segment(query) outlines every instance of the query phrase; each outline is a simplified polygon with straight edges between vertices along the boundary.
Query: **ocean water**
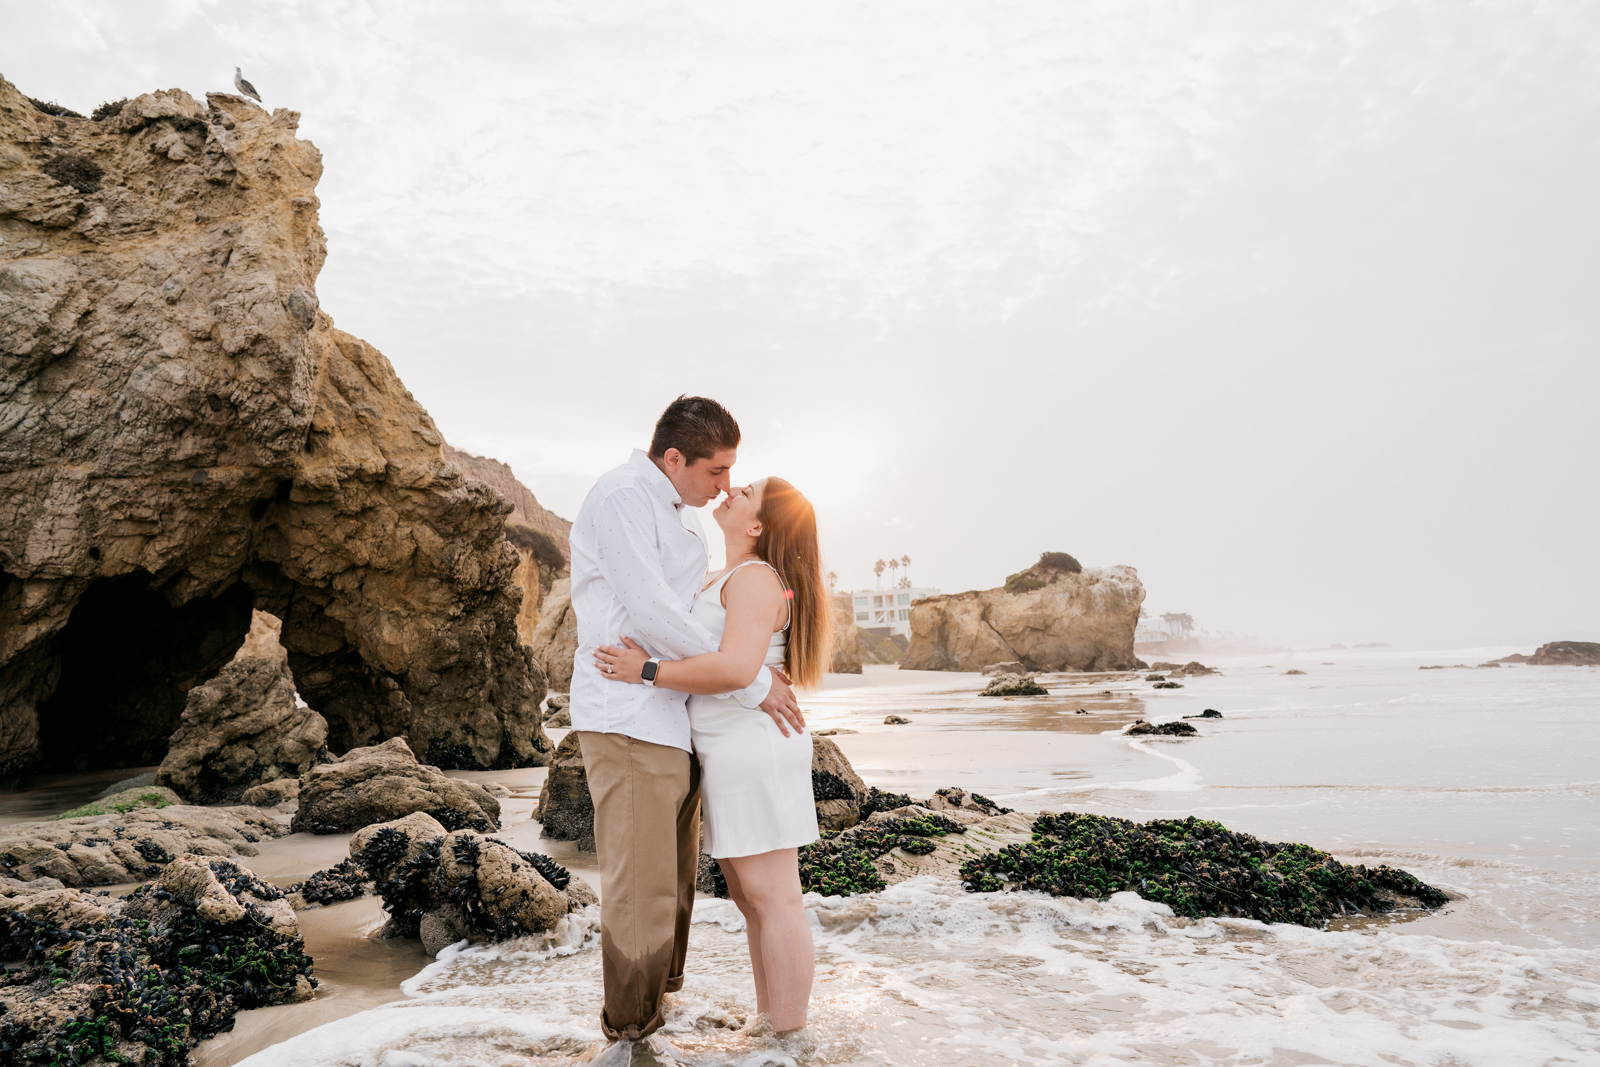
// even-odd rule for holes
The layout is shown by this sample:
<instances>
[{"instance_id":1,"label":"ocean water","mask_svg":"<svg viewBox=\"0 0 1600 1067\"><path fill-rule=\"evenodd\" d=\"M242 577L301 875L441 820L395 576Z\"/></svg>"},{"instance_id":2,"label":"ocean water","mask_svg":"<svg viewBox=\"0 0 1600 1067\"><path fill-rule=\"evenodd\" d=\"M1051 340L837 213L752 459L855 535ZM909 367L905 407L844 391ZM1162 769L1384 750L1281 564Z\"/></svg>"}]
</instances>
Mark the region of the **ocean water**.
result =
<instances>
[{"instance_id":1,"label":"ocean water","mask_svg":"<svg viewBox=\"0 0 1600 1067\"><path fill-rule=\"evenodd\" d=\"M1186 921L1130 893L1100 903L1027 894L968 894L955 882L922 877L861 898L807 898L819 954L811 1029L782 1043L749 1028L753 999L739 913L726 901L699 902L686 988L671 1001L666 1034L682 1062L709 1065L809 1064L968 1065L1257 1064L1476 1065L1600 1064L1600 671L1584 668L1416 669L1425 663L1480 663L1510 648L1440 652L1344 652L1222 662L1223 673L1159 692L1141 678L1048 675L1049 697L1007 700L978 697L979 676L871 669L860 679L839 679L807 702L813 729L838 729L835 739L869 783L916 795L957 784L1022 810L1086 810L1138 819L1195 814L1271 839L1308 841L1351 861L1399 864L1456 897L1443 911L1414 920L1354 920L1327 930L1235 920ZM551 937L450 950L393 989L393 999L294 1035L238 1061L259 1067L560 1064L597 1040L600 978L595 914L574 915ZM1127 722L1195 716L1207 707L1223 711L1192 739L1132 740L1119 735ZM534 843L532 823L512 828L521 848ZM905 727L882 724L889 713L912 719Z\"/></svg>"}]
</instances>

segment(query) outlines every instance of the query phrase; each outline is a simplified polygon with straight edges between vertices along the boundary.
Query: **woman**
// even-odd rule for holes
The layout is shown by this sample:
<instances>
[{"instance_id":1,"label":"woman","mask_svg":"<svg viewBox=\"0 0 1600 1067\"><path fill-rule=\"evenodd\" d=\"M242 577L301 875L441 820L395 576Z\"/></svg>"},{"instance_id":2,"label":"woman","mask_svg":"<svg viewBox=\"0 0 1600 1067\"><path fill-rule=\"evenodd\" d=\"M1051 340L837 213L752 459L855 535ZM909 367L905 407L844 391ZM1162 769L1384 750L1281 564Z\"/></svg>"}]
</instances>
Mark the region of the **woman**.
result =
<instances>
[{"instance_id":1,"label":"woman","mask_svg":"<svg viewBox=\"0 0 1600 1067\"><path fill-rule=\"evenodd\" d=\"M814 949L799 882L797 849L819 838L811 785L812 741L807 732L791 735L765 714L721 696L750 685L763 665L784 670L798 688L819 686L829 661L832 623L823 583L814 508L794 487L782 479L770 478L731 491L713 513L727 544L726 566L704 585L690 613L720 639L719 652L658 664L653 684L691 694L688 705L693 746L702 768L701 799L706 847L722 868L732 897L745 919L759 1012L769 1018L773 1031L781 1033L805 1026L814 966ZM640 685L648 656L631 638L622 637L625 647L600 646L596 664L608 678Z\"/></svg>"}]
</instances>

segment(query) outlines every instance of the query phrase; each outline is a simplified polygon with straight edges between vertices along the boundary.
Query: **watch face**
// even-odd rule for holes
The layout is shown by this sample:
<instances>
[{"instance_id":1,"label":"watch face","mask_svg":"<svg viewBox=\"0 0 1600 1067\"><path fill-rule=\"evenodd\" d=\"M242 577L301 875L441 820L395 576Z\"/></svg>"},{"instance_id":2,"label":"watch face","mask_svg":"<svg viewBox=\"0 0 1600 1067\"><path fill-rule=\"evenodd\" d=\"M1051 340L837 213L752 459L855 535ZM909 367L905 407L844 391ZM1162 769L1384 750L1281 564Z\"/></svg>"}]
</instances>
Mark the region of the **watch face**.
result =
<instances>
[{"instance_id":1,"label":"watch face","mask_svg":"<svg viewBox=\"0 0 1600 1067\"><path fill-rule=\"evenodd\" d=\"M647 661L641 669L641 676L646 680L654 680L657 672L658 664L653 661Z\"/></svg>"}]
</instances>

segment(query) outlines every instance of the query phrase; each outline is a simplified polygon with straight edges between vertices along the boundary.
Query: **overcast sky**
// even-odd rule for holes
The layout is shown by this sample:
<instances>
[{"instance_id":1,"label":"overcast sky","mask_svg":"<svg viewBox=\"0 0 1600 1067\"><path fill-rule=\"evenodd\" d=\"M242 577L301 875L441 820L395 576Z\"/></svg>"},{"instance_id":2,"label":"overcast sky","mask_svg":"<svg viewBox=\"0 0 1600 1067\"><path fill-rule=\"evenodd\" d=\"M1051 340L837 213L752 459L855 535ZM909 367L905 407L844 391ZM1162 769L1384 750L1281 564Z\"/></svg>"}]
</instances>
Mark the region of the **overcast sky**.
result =
<instances>
[{"instance_id":1,"label":"overcast sky","mask_svg":"<svg viewBox=\"0 0 1600 1067\"><path fill-rule=\"evenodd\" d=\"M746 433L736 476L786 475L818 503L829 562L847 585L871 585L875 558L910 554L914 580L950 591L995 585L1048 549L1138 569L1154 611L1190 611L1201 625L1299 645L1327 642L1600 639L1600 8L1594 3L971 2L756 2L274 3L1 0L0 71L27 93L86 112L101 101L159 88L228 89L235 64L323 150L322 217L331 248L318 293L337 324L382 348L455 446L507 460L547 506L571 517L593 478L645 442L658 410L680 391L713 395L731 407Z\"/></svg>"}]
</instances>

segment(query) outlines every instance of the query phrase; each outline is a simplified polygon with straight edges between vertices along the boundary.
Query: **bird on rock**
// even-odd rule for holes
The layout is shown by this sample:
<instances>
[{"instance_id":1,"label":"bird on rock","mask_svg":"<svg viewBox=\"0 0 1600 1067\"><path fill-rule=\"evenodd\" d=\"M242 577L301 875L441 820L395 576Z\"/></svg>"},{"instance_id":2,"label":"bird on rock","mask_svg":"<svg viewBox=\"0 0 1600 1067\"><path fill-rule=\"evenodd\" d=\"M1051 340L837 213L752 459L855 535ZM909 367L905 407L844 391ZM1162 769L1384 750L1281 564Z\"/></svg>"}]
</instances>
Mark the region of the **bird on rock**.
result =
<instances>
[{"instance_id":1,"label":"bird on rock","mask_svg":"<svg viewBox=\"0 0 1600 1067\"><path fill-rule=\"evenodd\" d=\"M233 83L239 92L254 99L260 103L262 99L252 84L243 78L241 69L236 65L234 79Z\"/></svg>"}]
</instances>

